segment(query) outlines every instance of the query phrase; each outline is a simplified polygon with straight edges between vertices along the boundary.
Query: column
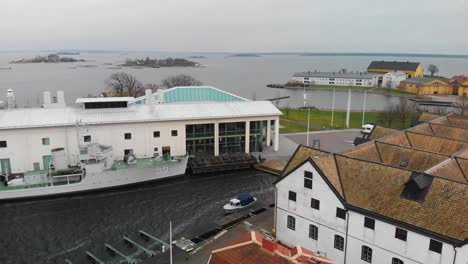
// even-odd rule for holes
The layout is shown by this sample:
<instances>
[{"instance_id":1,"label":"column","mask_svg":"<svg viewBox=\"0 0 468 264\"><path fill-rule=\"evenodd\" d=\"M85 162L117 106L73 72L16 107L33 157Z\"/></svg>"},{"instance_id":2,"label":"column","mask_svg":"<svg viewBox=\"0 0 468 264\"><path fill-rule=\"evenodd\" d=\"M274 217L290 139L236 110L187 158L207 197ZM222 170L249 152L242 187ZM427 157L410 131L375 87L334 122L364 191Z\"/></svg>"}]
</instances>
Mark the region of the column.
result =
<instances>
[{"instance_id":1,"label":"column","mask_svg":"<svg viewBox=\"0 0 468 264\"><path fill-rule=\"evenodd\" d=\"M245 153L249 153L250 151L249 146L250 148L250 121L246 121L245 124Z\"/></svg>"},{"instance_id":2,"label":"column","mask_svg":"<svg viewBox=\"0 0 468 264\"><path fill-rule=\"evenodd\" d=\"M274 140L274 151L278 151L279 149L279 118L277 118L276 120L275 118L274 130L275 128L274 137L275 137Z\"/></svg>"},{"instance_id":3,"label":"column","mask_svg":"<svg viewBox=\"0 0 468 264\"><path fill-rule=\"evenodd\" d=\"M214 156L219 156L219 124L220 123L216 122L214 124Z\"/></svg>"},{"instance_id":4,"label":"column","mask_svg":"<svg viewBox=\"0 0 468 264\"><path fill-rule=\"evenodd\" d=\"M266 134L267 132L266 137L266 146L270 146L271 144L271 120L267 120L267 130Z\"/></svg>"}]
</instances>

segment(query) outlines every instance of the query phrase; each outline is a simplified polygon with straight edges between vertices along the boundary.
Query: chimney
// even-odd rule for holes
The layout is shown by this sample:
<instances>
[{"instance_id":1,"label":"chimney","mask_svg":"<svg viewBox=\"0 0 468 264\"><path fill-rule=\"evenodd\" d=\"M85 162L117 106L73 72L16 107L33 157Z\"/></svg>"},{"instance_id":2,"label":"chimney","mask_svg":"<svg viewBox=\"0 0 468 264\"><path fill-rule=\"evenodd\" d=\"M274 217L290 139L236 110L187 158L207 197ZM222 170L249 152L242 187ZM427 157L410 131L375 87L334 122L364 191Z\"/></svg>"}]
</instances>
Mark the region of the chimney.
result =
<instances>
[{"instance_id":1,"label":"chimney","mask_svg":"<svg viewBox=\"0 0 468 264\"><path fill-rule=\"evenodd\" d=\"M145 92L145 96L146 104L149 105L153 105L155 101L154 96L151 89L146 89Z\"/></svg>"},{"instance_id":2,"label":"chimney","mask_svg":"<svg viewBox=\"0 0 468 264\"><path fill-rule=\"evenodd\" d=\"M157 92L157 102L155 103L159 104L163 104L165 103L164 100L164 93L163 89L158 89Z\"/></svg>"},{"instance_id":3,"label":"chimney","mask_svg":"<svg viewBox=\"0 0 468 264\"><path fill-rule=\"evenodd\" d=\"M267 251L273 254L275 254L275 252L277 248L277 243L278 245L276 238L273 237L269 235L264 235L264 236L262 239L262 248Z\"/></svg>"},{"instance_id":4,"label":"chimney","mask_svg":"<svg viewBox=\"0 0 468 264\"><path fill-rule=\"evenodd\" d=\"M57 104L62 107L65 107L66 105L65 101L64 92L62 91L57 91Z\"/></svg>"},{"instance_id":5,"label":"chimney","mask_svg":"<svg viewBox=\"0 0 468 264\"><path fill-rule=\"evenodd\" d=\"M10 109L15 108L16 103L15 100L15 95L12 89L8 89L7 92L7 108Z\"/></svg>"},{"instance_id":6,"label":"chimney","mask_svg":"<svg viewBox=\"0 0 468 264\"><path fill-rule=\"evenodd\" d=\"M50 107L51 103L51 95L49 91L45 91L44 93L43 91L43 108L47 108Z\"/></svg>"}]
</instances>

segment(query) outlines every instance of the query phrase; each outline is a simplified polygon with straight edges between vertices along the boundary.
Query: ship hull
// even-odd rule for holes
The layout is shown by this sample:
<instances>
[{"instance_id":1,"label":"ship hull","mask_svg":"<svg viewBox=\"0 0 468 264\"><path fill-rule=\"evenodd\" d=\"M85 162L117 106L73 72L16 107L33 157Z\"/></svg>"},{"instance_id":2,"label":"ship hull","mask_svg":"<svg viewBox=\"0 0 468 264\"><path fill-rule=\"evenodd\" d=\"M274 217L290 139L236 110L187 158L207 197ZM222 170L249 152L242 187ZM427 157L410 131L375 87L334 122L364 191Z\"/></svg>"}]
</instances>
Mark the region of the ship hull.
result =
<instances>
[{"instance_id":1,"label":"ship hull","mask_svg":"<svg viewBox=\"0 0 468 264\"><path fill-rule=\"evenodd\" d=\"M61 196L79 193L91 192L114 188L119 188L127 186L141 184L147 182L159 180L182 175L184 174L187 166L187 157L180 160L173 161L163 165L138 168L129 168L125 169L104 171L98 175L86 176L81 182L77 183L56 186L40 187L10 190L4 190L0 191L0 201L16 200L23 199L31 199L43 197Z\"/></svg>"}]
</instances>

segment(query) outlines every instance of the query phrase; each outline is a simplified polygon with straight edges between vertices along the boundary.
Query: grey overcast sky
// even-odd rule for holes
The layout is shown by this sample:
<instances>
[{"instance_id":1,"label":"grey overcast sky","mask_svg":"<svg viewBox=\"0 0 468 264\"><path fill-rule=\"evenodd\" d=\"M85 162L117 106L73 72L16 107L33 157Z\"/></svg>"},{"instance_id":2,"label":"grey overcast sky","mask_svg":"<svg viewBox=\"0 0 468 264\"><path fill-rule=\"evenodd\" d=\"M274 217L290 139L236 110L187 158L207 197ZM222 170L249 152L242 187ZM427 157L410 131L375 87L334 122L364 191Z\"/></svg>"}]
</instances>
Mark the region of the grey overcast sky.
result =
<instances>
[{"instance_id":1,"label":"grey overcast sky","mask_svg":"<svg viewBox=\"0 0 468 264\"><path fill-rule=\"evenodd\" d=\"M277 51L308 52L390 52L468 54L468 0L261 0L0 0L0 50L83 49L170 51L272 52Z\"/></svg>"}]
</instances>

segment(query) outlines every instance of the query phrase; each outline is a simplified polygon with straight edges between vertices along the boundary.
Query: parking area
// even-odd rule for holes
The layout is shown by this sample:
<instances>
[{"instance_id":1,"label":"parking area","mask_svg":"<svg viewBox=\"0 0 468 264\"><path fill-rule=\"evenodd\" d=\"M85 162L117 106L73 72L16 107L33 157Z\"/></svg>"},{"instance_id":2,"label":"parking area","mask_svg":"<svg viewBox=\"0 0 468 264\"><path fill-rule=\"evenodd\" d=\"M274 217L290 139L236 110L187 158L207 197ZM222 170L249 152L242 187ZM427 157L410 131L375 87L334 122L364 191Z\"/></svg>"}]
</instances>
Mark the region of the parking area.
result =
<instances>
[{"instance_id":1,"label":"parking area","mask_svg":"<svg viewBox=\"0 0 468 264\"><path fill-rule=\"evenodd\" d=\"M320 131L314 132L309 132L309 146L313 146L314 140L319 140L320 145L320 149L323 150L336 153L348 150L354 147L353 142L356 137L361 137L362 135L359 129L348 129L346 130ZM284 136L292 141L297 144L307 145L307 133L296 133L294 134L285 134Z\"/></svg>"}]
</instances>

